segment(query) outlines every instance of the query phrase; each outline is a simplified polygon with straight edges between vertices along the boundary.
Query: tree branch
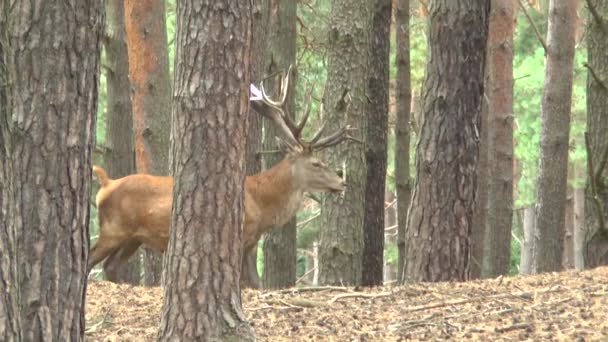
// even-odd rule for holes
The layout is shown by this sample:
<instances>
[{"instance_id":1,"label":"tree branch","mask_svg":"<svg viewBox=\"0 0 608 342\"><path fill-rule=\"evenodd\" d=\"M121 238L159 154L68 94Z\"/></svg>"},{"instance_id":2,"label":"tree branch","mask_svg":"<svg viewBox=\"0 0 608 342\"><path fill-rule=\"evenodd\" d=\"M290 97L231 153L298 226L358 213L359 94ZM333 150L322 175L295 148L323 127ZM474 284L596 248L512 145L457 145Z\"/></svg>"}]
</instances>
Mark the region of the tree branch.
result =
<instances>
[{"instance_id":1,"label":"tree branch","mask_svg":"<svg viewBox=\"0 0 608 342\"><path fill-rule=\"evenodd\" d=\"M600 86L604 91L608 91L608 88L596 73L594 69L587 63L584 63L583 66L588 69L588 70L593 78Z\"/></svg>"},{"instance_id":2,"label":"tree branch","mask_svg":"<svg viewBox=\"0 0 608 342\"><path fill-rule=\"evenodd\" d=\"M592 16L604 34L607 34L606 26L604 21L601 16L597 11L597 9L593 5L590 0L586 0L586 3L590 13L592 14Z\"/></svg>"},{"instance_id":3,"label":"tree branch","mask_svg":"<svg viewBox=\"0 0 608 342\"><path fill-rule=\"evenodd\" d=\"M591 145L589 137L586 131L584 135L585 139L585 144L587 152L587 159L589 179L589 185L591 189L591 198L597 213L598 218L599 231L605 231L604 214L602 204L598 196L597 191L596 182L597 178L596 178L593 166L593 162L591 150Z\"/></svg>"},{"instance_id":4,"label":"tree branch","mask_svg":"<svg viewBox=\"0 0 608 342\"><path fill-rule=\"evenodd\" d=\"M542 36L539 30L533 21L524 5L521 0L518 0L520 7L523 11L525 15L532 27L537 37L543 48L546 56L547 52L548 54L548 48L546 43L542 37Z\"/></svg>"}]
</instances>

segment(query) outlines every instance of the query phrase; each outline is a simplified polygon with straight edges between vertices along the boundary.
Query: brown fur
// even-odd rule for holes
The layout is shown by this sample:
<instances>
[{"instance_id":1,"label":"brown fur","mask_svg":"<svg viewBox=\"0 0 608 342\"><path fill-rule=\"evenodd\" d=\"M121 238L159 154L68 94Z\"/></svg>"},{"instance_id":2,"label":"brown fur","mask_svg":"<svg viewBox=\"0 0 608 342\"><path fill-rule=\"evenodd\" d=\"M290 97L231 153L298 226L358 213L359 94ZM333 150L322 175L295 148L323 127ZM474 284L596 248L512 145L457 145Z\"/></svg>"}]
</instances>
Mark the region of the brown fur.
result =
<instances>
[{"instance_id":1,"label":"brown fur","mask_svg":"<svg viewBox=\"0 0 608 342\"><path fill-rule=\"evenodd\" d=\"M114 180L110 179L102 168L94 165L93 170L98 177L102 185L96 197L100 226L100 236L89 257L88 270L107 257L106 266L110 263L126 261L142 244L159 252L164 252L168 244L172 202L173 178L138 174ZM243 240L244 253L248 253L256 246L260 236L275 226L283 225L296 213L305 191L343 191L342 179L324 165L318 166L319 161L306 154L299 154L286 158L272 168L259 174L247 177L245 183L245 217L242 242Z\"/></svg>"}]
</instances>

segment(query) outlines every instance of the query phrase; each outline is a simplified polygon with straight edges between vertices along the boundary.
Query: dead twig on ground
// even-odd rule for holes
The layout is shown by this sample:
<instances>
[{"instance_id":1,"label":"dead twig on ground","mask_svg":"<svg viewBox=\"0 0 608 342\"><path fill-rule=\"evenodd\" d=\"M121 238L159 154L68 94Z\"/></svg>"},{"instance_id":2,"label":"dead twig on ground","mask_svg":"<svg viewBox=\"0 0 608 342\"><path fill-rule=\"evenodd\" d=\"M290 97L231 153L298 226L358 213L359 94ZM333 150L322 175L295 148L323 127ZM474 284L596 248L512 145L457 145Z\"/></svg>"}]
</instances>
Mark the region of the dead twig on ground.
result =
<instances>
[{"instance_id":1,"label":"dead twig on ground","mask_svg":"<svg viewBox=\"0 0 608 342\"><path fill-rule=\"evenodd\" d=\"M337 301L341 299L348 298L356 297L371 298L387 297L388 296L393 295L393 292L382 292L380 293L375 294L363 293L352 293L340 294L335 296L327 302L330 305Z\"/></svg>"}]
</instances>

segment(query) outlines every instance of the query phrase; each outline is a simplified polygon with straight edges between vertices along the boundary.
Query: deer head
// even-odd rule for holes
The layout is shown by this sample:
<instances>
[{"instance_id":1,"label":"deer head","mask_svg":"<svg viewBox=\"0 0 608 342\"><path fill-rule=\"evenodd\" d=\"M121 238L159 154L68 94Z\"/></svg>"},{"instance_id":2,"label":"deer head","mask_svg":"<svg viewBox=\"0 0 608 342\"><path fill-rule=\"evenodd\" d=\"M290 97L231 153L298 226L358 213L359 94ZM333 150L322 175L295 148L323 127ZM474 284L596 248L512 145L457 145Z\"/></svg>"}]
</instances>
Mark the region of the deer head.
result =
<instances>
[{"instance_id":1,"label":"deer head","mask_svg":"<svg viewBox=\"0 0 608 342\"><path fill-rule=\"evenodd\" d=\"M286 101L290 88L291 66L281 78L278 99L274 100L269 97L265 90L263 81L260 85L260 89L252 86L251 90L252 94L251 103L255 111L274 122L283 138L278 138L280 148L286 152L291 165L291 172L297 184L308 192L324 192L339 193L344 190L344 182L341 171L333 171L322 161L315 156L315 152L338 144L348 139L358 141L348 134L355 129L348 126L341 128L335 132L326 136L322 136L326 126L326 122L322 124L320 128L309 141L302 138L302 131L309 117L311 109L312 91L307 92L303 116L298 124L293 121L286 107Z\"/></svg>"}]
</instances>

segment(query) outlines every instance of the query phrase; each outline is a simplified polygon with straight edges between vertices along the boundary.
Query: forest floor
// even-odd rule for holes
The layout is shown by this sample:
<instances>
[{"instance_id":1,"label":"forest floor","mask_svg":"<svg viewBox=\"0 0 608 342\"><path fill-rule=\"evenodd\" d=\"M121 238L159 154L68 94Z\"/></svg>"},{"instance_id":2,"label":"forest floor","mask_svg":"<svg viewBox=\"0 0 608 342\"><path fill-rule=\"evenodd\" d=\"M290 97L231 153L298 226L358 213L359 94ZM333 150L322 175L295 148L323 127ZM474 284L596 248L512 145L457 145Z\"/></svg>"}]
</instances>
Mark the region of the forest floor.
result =
<instances>
[{"instance_id":1,"label":"forest floor","mask_svg":"<svg viewBox=\"0 0 608 342\"><path fill-rule=\"evenodd\" d=\"M509 277L462 283L426 283L404 286L390 286L368 289L329 287L290 289L279 291L262 291L244 290L242 296L245 313L261 341L382 341L439 340L514 341L530 340L539 341L608 341L608 266L589 271L573 271L524 277ZM104 282L94 282L89 285L87 296L87 341L155 341L162 302L162 290L158 288L135 287Z\"/></svg>"}]
</instances>

